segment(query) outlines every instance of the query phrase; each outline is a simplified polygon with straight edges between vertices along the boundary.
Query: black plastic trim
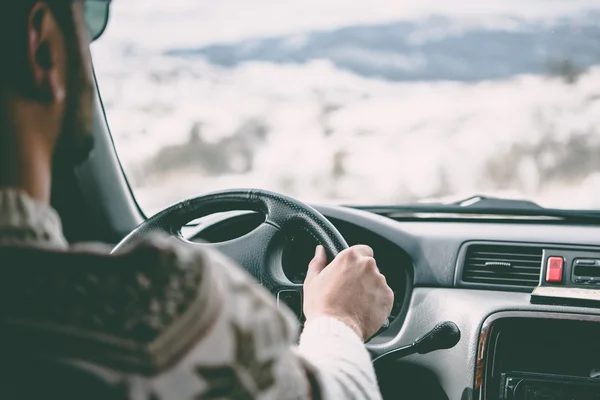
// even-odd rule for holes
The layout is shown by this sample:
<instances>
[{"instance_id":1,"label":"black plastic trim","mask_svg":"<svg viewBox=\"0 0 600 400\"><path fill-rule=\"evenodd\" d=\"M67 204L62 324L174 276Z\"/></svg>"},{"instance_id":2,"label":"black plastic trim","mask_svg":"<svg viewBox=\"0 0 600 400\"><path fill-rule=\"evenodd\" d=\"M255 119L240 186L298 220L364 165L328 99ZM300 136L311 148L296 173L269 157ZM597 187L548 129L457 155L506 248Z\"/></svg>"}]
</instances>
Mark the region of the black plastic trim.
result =
<instances>
[{"instance_id":1,"label":"black plastic trim","mask_svg":"<svg viewBox=\"0 0 600 400\"><path fill-rule=\"evenodd\" d=\"M600 315L538 311L502 311L493 314L486 318L482 325L477 346L477 354L475 372L475 381L474 383L475 395L472 397L481 400L487 400L486 380L490 372L490 359L493 355L494 351L494 346L492 343L497 335L494 331L495 325L502 320L511 319L534 319L557 320L566 320L592 322L600 323Z\"/></svg>"}]
</instances>

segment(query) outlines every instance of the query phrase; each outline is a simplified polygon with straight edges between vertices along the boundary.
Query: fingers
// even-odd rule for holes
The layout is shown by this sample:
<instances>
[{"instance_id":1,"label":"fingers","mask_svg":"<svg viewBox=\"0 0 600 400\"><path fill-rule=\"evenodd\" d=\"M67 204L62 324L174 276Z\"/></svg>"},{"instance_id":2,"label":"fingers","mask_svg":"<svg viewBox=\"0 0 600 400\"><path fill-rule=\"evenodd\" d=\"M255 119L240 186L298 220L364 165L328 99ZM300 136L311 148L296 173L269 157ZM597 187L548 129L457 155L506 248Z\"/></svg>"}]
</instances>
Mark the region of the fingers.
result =
<instances>
[{"instance_id":1,"label":"fingers","mask_svg":"<svg viewBox=\"0 0 600 400\"><path fill-rule=\"evenodd\" d=\"M369 257L373 257L374 253L371 247L364 245L356 245L352 247L343 251L340 255L345 254L345 256L352 258Z\"/></svg>"},{"instance_id":2,"label":"fingers","mask_svg":"<svg viewBox=\"0 0 600 400\"><path fill-rule=\"evenodd\" d=\"M327 255L323 246L317 246L314 258L309 264L307 273L304 284L308 284L313 279L320 274L327 265ZM367 264L373 264L375 270L377 269L375 260L373 259L374 253L371 247L364 245L356 245L342 252L337 256L347 260L354 259L370 258L372 260L368 260Z\"/></svg>"},{"instance_id":3,"label":"fingers","mask_svg":"<svg viewBox=\"0 0 600 400\"><path fill-rule=\"evenodd\" d=\"M304 284L307 284L319 274L327 265L327 256L324 247L319 245L316 249L315 256L309 264L307 273Z\"/></svg>"}]
</instances>

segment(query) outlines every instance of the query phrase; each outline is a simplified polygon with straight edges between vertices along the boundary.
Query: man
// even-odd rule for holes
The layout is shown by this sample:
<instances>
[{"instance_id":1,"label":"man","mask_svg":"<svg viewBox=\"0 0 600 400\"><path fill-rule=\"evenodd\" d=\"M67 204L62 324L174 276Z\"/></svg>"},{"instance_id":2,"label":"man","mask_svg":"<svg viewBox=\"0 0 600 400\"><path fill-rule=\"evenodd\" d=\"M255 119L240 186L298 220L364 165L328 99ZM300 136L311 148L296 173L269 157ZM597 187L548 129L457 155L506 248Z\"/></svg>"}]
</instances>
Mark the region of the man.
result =
<instances>
[{"instance_id":1,"label":"man","mask_svg":"<svg viewBox=\"0 0 600 400\"><path fill-rule=\"evenodd\" d=\"M164 238L151 238L118 255L108 256L109 249L97 245L70 247L62 235L60 220L50 205L52 164L74 164L85 159L91 148L93 82L82 0L4 0L0 6L0 246L0 264L4 273L0 283L0 313L3 342L0 346L0 397L4 399L37 398L85 399L104 398L156 399L379 399L381 395L364 341L376 332L392 310L393 294L378 270L371 249L361 245L343 252L328 266L324 248L318 247L306 277L304 310L307 320L298 348L294 346L298 325L290 313L277 308L271 296L252 282L248 276L220 255L183 247Z\"/></svg>"}]
</instances>

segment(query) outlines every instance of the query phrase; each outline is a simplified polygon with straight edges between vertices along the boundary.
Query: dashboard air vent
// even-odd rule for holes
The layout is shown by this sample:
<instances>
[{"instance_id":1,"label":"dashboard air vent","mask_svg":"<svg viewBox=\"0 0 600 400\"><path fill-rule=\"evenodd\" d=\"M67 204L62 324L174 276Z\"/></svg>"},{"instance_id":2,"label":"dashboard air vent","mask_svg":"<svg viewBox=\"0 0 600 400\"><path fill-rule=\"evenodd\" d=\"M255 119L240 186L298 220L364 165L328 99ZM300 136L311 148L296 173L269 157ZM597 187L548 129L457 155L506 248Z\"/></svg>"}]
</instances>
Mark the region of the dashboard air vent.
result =
<instances>
[{"instance_id":1,"label":"dashboard air vent","mask_svg":"<svg viewBox=\"0 0 600 400\"><path fill-rule=\"evenodd\" d=\"M501 286L536 287L539 282L543 249L539 247L473 244L468 247L466 255L462 278L464 282Z\"/></svg>"}]
</instances>

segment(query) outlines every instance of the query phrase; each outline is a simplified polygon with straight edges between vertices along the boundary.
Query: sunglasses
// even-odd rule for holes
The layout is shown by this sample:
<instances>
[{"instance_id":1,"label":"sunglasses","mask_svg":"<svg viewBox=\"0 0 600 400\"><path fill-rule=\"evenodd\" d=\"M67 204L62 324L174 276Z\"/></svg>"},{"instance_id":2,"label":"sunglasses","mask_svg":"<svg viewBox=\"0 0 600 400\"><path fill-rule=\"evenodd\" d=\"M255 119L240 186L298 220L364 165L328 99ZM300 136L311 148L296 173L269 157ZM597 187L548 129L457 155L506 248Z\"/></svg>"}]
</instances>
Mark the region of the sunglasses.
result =
<instances>
[{"instance_id":1,"label":"sunglasses","mask_svg":"<svg viewBox=\"0 0 600 400\"><path fill-rule=\"evenodd\" d=\"M92 41L98 39L103 33L107 25L109 18L111 0L83 0L84 8L84 12L85 20L90 37Z\"/></svg>"}]
</instances>

